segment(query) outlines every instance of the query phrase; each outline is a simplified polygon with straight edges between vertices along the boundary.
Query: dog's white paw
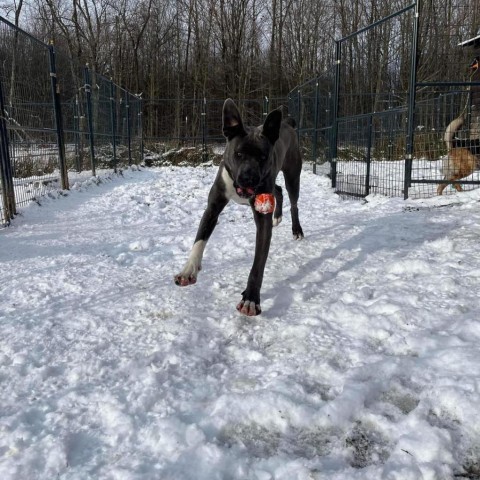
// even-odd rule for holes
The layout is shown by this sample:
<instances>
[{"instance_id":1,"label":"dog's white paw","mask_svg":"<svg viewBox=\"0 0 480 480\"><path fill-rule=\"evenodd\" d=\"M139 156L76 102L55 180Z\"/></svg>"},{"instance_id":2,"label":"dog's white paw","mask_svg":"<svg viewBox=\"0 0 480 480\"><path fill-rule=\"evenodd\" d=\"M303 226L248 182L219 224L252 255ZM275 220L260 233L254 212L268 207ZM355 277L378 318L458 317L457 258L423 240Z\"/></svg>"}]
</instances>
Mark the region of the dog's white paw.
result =
<instances>
[{"instance_id":1,"label":"dog's white paw","mask_svg":"<svg viewBox=\"0 0 480 480\"><path fill-rule=\"evenodd\" d=\"M203 252L207 241L199 240L193 246L188 260L183 269L179 274L175 275L174 280L175 284L179 286L186 286L191 285L196 283L198 273L201 269L201 263L203 256Z\"/></svg>"},{"instance_id":2,"label":"dog's white paw","mask_svg":"<svg viewBox=\"0 0 480 480\"><path fill-rule=\"evenodd\" d=\"M281 216L277 218L273 218L273 226L275 227L279 225L282 221L283 217Z\"/></svg>"},{"instance_id":3,"label":"dog's white paw","mask_svg":"<svg viewBox=\"0 0 480 480\"><path fill-rule=\"evenodd\" d=\"M188 261L184 268L179 274L175 275L174 280L175 284L179 286L186 286L191 285L196 283L197 279L198 273L201 269L201 265L196 264Z\"/></svg>"}]
</instances>

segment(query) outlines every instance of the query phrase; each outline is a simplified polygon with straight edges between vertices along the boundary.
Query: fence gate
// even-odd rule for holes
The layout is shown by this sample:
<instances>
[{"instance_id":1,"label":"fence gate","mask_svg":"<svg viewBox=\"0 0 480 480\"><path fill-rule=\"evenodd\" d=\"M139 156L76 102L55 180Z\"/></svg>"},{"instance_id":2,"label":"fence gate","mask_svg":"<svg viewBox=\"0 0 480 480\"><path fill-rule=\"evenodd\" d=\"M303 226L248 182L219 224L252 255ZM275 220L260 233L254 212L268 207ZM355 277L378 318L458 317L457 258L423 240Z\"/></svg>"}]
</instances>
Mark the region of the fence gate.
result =
<instances>
[{"instance_id":1,"label":"fence gate","mask_svg":"<svg viewBox=\"0 0 480 480\"><path fill-rule=\"evenodd\" d=\"M336 67L334 91L331 158L332 183L337 193L343 196L363 198L372 193L394 196L406 195L405 174L405 160L411 154L413 138L411 134L413 118L409 114L408 103L414 101L414 68L405 71L405 66L394 61L400 57L399 51L410 51L411 62L415 61L416 2L357 32L336 41Z\"/></svg>"},{"instance_id":2,"label":"fence gate","mask_svg":"<svg viewBox=\"0 0 480 480\"><path fill-rule=\"evenodd\" d=\"M399 144L397 140L399 133L405 132L406 109L398 108L383 112L359 115L339 120L337 124L337 153L335 165L335 187L338 194L347 197L363 198L372 193L376 193L392 196L399 196L403 193L405 170L405 144Z\"/></svg>"}]
</instances>

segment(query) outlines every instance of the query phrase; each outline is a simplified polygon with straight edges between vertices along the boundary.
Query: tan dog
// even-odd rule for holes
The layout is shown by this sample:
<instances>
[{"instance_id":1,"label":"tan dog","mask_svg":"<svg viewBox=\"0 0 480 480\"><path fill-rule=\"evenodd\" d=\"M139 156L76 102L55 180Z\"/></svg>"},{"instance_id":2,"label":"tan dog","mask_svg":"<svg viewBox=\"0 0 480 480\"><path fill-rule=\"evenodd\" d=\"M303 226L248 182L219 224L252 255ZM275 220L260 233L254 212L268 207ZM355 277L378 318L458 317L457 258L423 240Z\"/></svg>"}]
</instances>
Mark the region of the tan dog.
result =
<instances>
[{"instance_id":1,"label":"tan dog","mask_svg":"<svg viewBox=\"0 0 480 480\"><path fill-rule=\"evenodd\" d=\"M477 160L475 155L467 148L460 148L454 147L453 140L456 131L462 126L464 121L463 117L458 117L449 124L446 130L444 137L448 151L447 157L443 160L443 164L440 170L444 177L444 179L450 182L439 184L437 188L437 194L441 196L447 185L452 184L457 191L463 191L462 186L457 181L470 175L474 172L477 167Z\"/></svg>"}]
</instances>

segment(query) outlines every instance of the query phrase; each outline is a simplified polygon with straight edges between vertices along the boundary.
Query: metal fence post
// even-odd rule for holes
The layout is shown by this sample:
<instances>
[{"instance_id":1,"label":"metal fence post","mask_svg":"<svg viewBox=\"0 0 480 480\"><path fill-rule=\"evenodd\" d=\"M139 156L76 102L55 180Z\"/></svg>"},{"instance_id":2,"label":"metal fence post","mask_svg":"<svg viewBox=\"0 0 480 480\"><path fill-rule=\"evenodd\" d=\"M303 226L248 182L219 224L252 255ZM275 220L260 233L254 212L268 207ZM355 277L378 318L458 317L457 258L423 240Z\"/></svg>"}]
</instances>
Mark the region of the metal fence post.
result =
<instances>
[{"instance_id":1,"label":"metal fence post","mask_svg":"<svg viewBox=\"0 0 480 480\"><path fill-rule=\"evenodd\" d=\"M117 166L116 143L116 116L115 85L111 79L110 82L110 104L111 124L112 142L113 156L113 160L114 172L117 173Z\"/></svg>"},{"instance_id":2,"label":"metal fence post","mask_svg":"<svg viewBox=\"0 0 480 480\"><path fill-rule=\"evenodd\" d=\"M129 95L128 91L125 90L125 99L126 119L127 137L128 151L128 155L129 165L132 165L131 143L131 127L130 110Z\"/></svg>"},{"instance_id":3,"label":"metal fence post","mask_svg":"<svg viewBox=\"0 0 480 480\"><path fill-rule=\"evenodd\" d=\"M95 163L94 134L93 121L92 105L91 90L91 82L89 70L88 65L84 67L84 75L86 99L87 127L88 127L91 164L92 175L96 176Z\"/></svg>"},{"instance_id":4,"label":"metal fence post","mask_svg":"<svg viewBox=\"0 0 480 480\"><path fill-rule=\"evenodd\" d=\"M319 93L319 82L317 77L315 89L315 97L314 116L315 114L314 121L314 126L312 151L313 163L313 173L316 174L317 172L317 148L318 126L318 115Z\"/></svg>"},{"instance_id":5,"label":"metal fence post","mask_svg":"<svg viewBox=\"0 0 480 480\"><path fill-rule=\"evenodd\" d=\"M338 130L339 97L340 91L341 55L341 41L336 41L336 54L335 77L334 90L332 124L331 147L331 172L332 188L336 188L337 172L337 152Z\"/></svg>"},{"instance_id":6,"label":"metal fence post","mask_svg":"<svg viewBox=\"0 0 480 480\"><path fill-rule=\"evenodd\" d=\"M81 136L80 132L81 124L80 108L79 103L79 96L78 92L75 96L74 109L73 123L74 127L75 151L75 159L77 173L82 171L82 157L83 153L81 147Z\"/></svg>"},{"instance_id":7,"label":"metal fence post","mask_svg":"<svg viewBox=\"0 0 480 480\"><path fill-rule=\"evenodd\" d=\"M420 0L415 1L413 33L412 31L411 64L408 103L407 138L404 181L404 199L408 199L408 190L411 185L412 168L414 148L414 128L415 114L417 79L417 62L419 31L419 20Z\"/></svg>"},{"instance_id":8,"label":"metal fence post","mask_svg":"<svg viewBox=\"0 0 480 480\"><path fill-rule=\"evenodd\" d=\"M17 212L16 211L15 192L13 182L13 176L10 158L8 132L5 119L5 108L2 82L0 77L0 138L1 142L0 149L0 171L3 207L3 215L7 225Z\"/></svg>"},{"instance_id":9,"label":"metal fence post","mask_svg":"<svg viewBox=\"0 0 480 480\"><path fill-rule=\"evenodd\" d=\"M62 189L67 190L69 186L68 176L65 153L65 146L62 114L60 97L59 86L57 79L56 67L55 52L53 45L48 46L49 51L50 69L51 84L53 103L55 115L55 122L57 137L57 145L59 157L59 163L61 178Z\"/></svg>"},{"instance_id":10,"label":"metal fence post","mask_svg":"<svg viewBox=\"0 0 480 480\"><path fill-rule=\"evenodd\" d=\"M301 91L299 87L297 94L298 110L297 133L297 136L299 144L300 144L300 134L301 126L302 114L301 109L302 111L301 104Z\"/></svg>"},{"instance_id":11,"label":"metal fence post","mask_svg":"<svg viewBox=\"0 0 480 480\"><path fill-rule=\"evenodd\" d=\"M205 162L208 160L207 148L206 131L206 99L204 96L201 115L202 129L202 161Z\"/></svg>"},{"instance_id":12,"label":"metal fence post","mask_svg":"<svg viewBox=\"0 0 480 480\"><path fill-rule=\"evenodd\" d=\"M139 111L138 115L139 119L139 123L138 127L139 129L140 143L140 162L143 163L144 157L144 146L143 125L143 99L139 97Z\"/></svg>"},{"instance_id":13,"label":"metal fence post","mask_svg":"<svg viewBox=\"0 0 480 480\"><path fill-rule=\"evenodd\" d=\"M367 149L366 164L365 187L365 194L367 197L370 193L370 185L371 163L371 153L373 141L373 115L369 115L368 120L368 128Z\"/></svg>"}]
</instances>

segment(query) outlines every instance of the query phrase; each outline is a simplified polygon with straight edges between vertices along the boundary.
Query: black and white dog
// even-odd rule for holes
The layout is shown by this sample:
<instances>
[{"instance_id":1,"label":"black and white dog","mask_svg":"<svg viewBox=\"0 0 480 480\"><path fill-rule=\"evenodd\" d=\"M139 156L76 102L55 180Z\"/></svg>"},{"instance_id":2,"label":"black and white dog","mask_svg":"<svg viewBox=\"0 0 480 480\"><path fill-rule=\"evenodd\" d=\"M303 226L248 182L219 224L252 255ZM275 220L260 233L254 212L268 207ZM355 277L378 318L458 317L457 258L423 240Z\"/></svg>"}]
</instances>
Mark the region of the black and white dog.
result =
<instances>
[{"instance_id":1,"label":"black and white dog","mask_svg":"<svg viewBox=\"0 0 480 480\"><path fill-rule=\"evenodd\" d=\"M293 120L282 121L282 114L280 110L274 110L267 116L263 125L258 127L244 127L237 105L230 99L226 99L223 108L223 132L227 140L226 149L215 180L209 193L207 207L202 217L190 255L183 269L174 279L175 283L180 286L187 286L196 282L206 244L216 225L219 215L230 200L251 206L257 230L254 260L242 298L236 309L243 314L253 316L261 313L260 300L260 292L271 240L273 225L278 225L282 219L282 188L275 184L278 173L282 170L291 205L292 231L295 239L303 238L303 232L299 221L297 204L299 196L300 178L302 162Z\"/></svg>"}]
</instances>

